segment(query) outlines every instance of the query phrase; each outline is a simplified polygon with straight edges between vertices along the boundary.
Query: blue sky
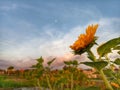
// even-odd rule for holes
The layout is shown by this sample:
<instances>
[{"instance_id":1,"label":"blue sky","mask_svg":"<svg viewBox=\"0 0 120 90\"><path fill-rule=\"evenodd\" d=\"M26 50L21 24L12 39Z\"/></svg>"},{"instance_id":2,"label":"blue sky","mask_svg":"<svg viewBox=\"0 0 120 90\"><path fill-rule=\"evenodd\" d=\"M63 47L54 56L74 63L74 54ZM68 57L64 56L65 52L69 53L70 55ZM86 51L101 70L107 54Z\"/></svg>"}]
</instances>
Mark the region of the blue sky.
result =
<instances>
[{"instance_id":1,"label":"blue sky","mask_svg":"<svg viewBox=\"0 0 120 90\"><path fill-rule=\"evenodd\" d=\"M16 61L22 60L27 62L28 61L32 58L36 58L40 56L49 57L49 56L62 57L70 57L71 55L71 51L69 47L74 41L80 33L84 33L85 32L85 28L90 24L94 24L98 23L100 25L96 34L99 38L98 43L101 43L110 39L116 37L120 36L120 9L119 11L120 5L120 1L118 0L99 0L101 1L95 0L0 0L0 60L5 61Z\"/></svg>"}]
</instances>

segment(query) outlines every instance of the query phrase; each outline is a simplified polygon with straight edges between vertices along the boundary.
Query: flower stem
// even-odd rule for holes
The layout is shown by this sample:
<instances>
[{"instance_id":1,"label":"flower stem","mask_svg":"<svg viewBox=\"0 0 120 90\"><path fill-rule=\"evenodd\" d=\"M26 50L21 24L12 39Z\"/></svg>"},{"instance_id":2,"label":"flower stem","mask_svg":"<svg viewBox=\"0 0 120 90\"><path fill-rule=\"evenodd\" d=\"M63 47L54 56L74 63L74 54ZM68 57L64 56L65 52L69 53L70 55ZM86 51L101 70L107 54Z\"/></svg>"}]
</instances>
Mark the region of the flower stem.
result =
<instances>
[{"instance_id":1,"label":"flower stem","mask_svg":"<svg viewBox=\"0 0 120 90\"><path fill-rule=\"evenodd\" d=\"M104 73L102 69L100 71L98 70L106 86L109 90L113 90L113 89L108 80L107 79L107 78ZM96 62L97 61L95 56L94 55L91 50L88 50L88 54L91 56L92 56L93 61ZM101 60L100 57L99 60Z\"/></svg>"},{"instance_id":2,"label":"flower stem","mask_svg":"<svg viewBox=\"0 0 120 90\"><path fill-rule=\"evenodd\" d=\"M48 75L46 75L47 83L50 90L53 90L51 85L49 79Z\"/></svg>"},{"instance_id":3,"label":"flower stem","mask_svg":"<svg viewBox=\"0 0 120 90\"><path fill-rule=\"evenodd\" d=\"M96 62L96 58L93 53L89 48L87 51L88 55L93 62Z\"/></svg>"},{"instance_id":4,"label":"flower stem","mask_svg":"<svg viewBox=\"0 0 120 90\"><path fill-rule=\"evenodd\" d=\"M71 75L71 89L69 90L73 90L73 72Z\"/></svg>"},{"instance_id":5,"label":"flower stem","mask_svg":"<svg viewBox=\"0 0 120 90\"><path fill-rule=\"evenodd\" d=\"M103 79L106 86L109 90L113 90L113 89L106 77L103 71L104 70L100 70L99 72L102 78Z\"/></svg>"},{"instance_id":6,"label":"flower stem","mask_svg":"<svg viewBox=\"0 0 120 90\"><path fill-rule=\"evenodd\" d=\"M37 79L37 83L40 90L42 90L39 79Z\"/></svg>"},{"instance_id":7,"label":"flower stem","mask_svg":"<svg viewBox=\"0 0 120 90\"><path fill-rule=\"evenodd\" d=\"M107 79L107 78L104 73L102 69L100 70L98 70L105 84L107 89L112 90L113 90L113 89L108 80ZM88 50L87 51L87 52L89 56L92 60L94 62L95 62L102 59L101 58L100 56L98 60L97 60L92 51L90 49Z\"/></svg>"}]
</instances>

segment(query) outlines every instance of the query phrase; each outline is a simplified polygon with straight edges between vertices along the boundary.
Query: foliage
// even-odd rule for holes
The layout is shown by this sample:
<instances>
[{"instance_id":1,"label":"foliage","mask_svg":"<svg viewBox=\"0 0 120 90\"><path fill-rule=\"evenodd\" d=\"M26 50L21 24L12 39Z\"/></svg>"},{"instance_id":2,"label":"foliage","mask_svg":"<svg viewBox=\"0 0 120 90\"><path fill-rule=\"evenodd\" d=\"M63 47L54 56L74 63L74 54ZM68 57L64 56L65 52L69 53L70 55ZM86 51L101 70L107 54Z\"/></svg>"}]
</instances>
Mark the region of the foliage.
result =
<instances>
[{"instance_id":1,"label":"foliage","mask_svg":"<svg viewBox=\"0 0 120 90\"><path fill-rule=\"evenodd\" d=\"M108 54L112 52L112 50L117 50L118 54L120 54L120 37L112 39L99 46L98 45L97 52L99 56L98 55L96 59L96 57L92 51L91 52L91 48L97 43L95 43L96 37L93 35L95 34L94 30L98 29L97 28L93 28L91 27L94 26L92 27L96 27L96 25L94 25L90 26L89 25L87 29L86 30L86 34L81 34L78 39L79 40L75 41L75 43L71 46L70 47L74 52L75 55L78 55L76 54L80 55L86 52L88 54L88 58L92 61L90 62L83 62L80 64L84 64L93 68L97 70L99 73L101 77L105 84L106 88L106 89L113 90L113 87L120 88L120 82L117 77L115 77L114 73L114 69L115 65L120 65L120 58L115 59L114 61L110 60L110 57L109 59ZM113 82L109 83L110 80L107 78L103 70L107 67L111 69L111 77L115 80L118 82ZM84 48L80 48L82 47L84 46ZM88 36L93 36L91 37ZM89 32L91 33L88 33ZM112 85L114 86L111 86Z\"/></svg>"},{"instance_id":2,"label":"foliage","mask_svg":"<svg viewBox=\"0 0 120 90\"><path fill-rule=\"evenodd\" d=\"M6 69L10 70L14 69L14 66L10 66Z\"/></svg>"},{"instance_id":3,"label":"foliage","mask_svg":"<svg viewBox=\"0 0 120 90\"><path fill-rule=\"evenodd\" d=\"M111 51L112 49L113 48L119 50L120 50L118 45L120 45L120 37L110 40L107 42L98 47L97 51L100 56L101 57L102 57L109 53L113 51Z\"/></svg>"},{"instance_id":4,"label":"foliage","mask_svg":"<svg viewBox=\"0 0 120 90\"><path fill-rule=\"evenodd\" d=\"M84 65L85 63L85 65L93 67L97 69L97 70L101 70L102 69L106 66L107 66L108 63L105 61L99 61L95 62L83 62Z\"/></svg>"},{"instance_id":5,"label":"foliage","mask_svg":"<svg viewBox=\"0 0 120 90\"><path fill-rule=\"evenodd\" d=\"M77 67L79 64L77 60L69 61L65 61L64 64L65 62L65 67L61 70L51 70L51 66L52 64L55 60L55 58L54 58L46 63L49 65L45 67L41 67L43 68L42 74L37 77L36 77L35 81L36 79L36 85L40 87L39 88L43 87L45 88L49 88L51 90L61 89L62 90L63 88L67 90L68 89L74 90L72 89L79 87L77 86L82 86L86 85L84 84L88 82L89 83L89 81L87 79L87 77L83 72L79 71ZM32 66L36 67L36 70L41 68L39 66L39 65L43 65L43 63L44 59L43 58L35 59L39 62L35 63L37 64ZM36 72L35 73L40 73L40 71L38 71ZM33 72L33 75L34 73L35 69ZM85 80L86 82L84 82ZM87 85L89 86L89 84Z\"/></svg>"},{"instance_id":6,"label":"foliage","mask_svg":"<svg viewBox=\"0 0 120 90\"><path fill-rule=\"evenodd\" d=\"M120 49L120 37L110 40L103 44L99 46L98 45L97 51L99 55L99 57L97 60L96 57L92 52L91 49L93 47L87 48L89 47L86 47L86 51L88 54L88 58L92 61L90 62L81 62L81 64L84 64L91 67L95 68L99 73L103 79L105 83L106 87L107 88L111 90L113 90L112 86L111 85L115 85L113 87L117 86L115 87L119 88L120 82L120 78L119 80L117 76L116 78L116 73L115 75L113 67L115 67L115 65L120 65L120 58L116 58L114 61L110 60L108 56L107 55L113 51L111 50L117 50L119 53ZM102 70L106 68L104 67L109 67L110 69L110 70L106 72L108 73L103 72ZM105 74L109 75L111 78L112 79L107 79L105 75ZM110 84L109 81L114 82L110 85ZM105 57L104 58L104 59L101 58ZM116 81L111 81L114 80ZM84 53L83 51L82 53Z\"/></svg>"},{"instance_id":7,"label":"foliage","mask_svg":"<svg viewBox=\"0 0 120 90\"><path fill-rule=\"evenodd\" d=\"M115 50L119 53L117 54L120 55L120 37L112 39L97 47L96 51L97 49L98 56L97 56L92 52L91 48L98 43L96 43L97 38L98 37L94 36L96 30L98 26L99 25L94 25L96 26L89 26L86 31L86 34L84 34L80 35L77 41L71 47L74 51L75 56L76 54L80 55L84 53L87 53L88 58L92 61L83 62L79 63L78 60L74 60L64 61L64 67L60 70L54 70L51 66L53 62L54 62L56 58L54 58L51 60L47 62L47 66L46 67L43 65L44 61L45 60L41 57L37 59L36 58L37 63L31 67L34 69L26 71L20 74L19 78L21 78L20 76L22 75L24 80L20 82L17 82L11 79L9 79L5 76L0 76L0 87L19 87L24 86L26 87L31 85L32 86L36 86L40 88L40 90L48 88L50 90L93 90L119 90L120 88L120 59L119 57L114 60L110 60L112 59L108 57L108 54ZM87 74L84 74L86 73L78 68L79 64L83 64L91 67L95 69L96 71L97 78L89 78L89 77L91 74L91 72ZM15 69L13 68L15 67L11 66L7 69ZM115 69L117 65L117 68L119 65L119 69ZM93 76L96 73L92 73ZM90 36L92 36L92 40L91 38ZM97 83L99 82L100 84ZM104 84L103 82L104 80Z\"/></svg>"},{"instance_id":8,"label":"foliage","mask_svg":"<svg viewBox=\"0 0 120 90\"><path fill-rule=\"evenodd\" d=\"M29 87L34 86L32 82L31 84L32 81L29 80L29 81L24 80L26 79L22 80L21 80L18 82L19 81L14 79L15 77L12 79L11 80L10 76L0 76L0 87L3 88L12 88L25 87Z\"/></svg>"},{"instance_id":9,"label":"foliage","mask_svg":"<svg viewBox=\"0 0 120 90\"><path fill-rule=\"evenodd\" d=\"M120 65L120 58L116 58L118 59L115 59L114 63L117 65Z\"/></svg>"},{"instance_id":10,"label":"foliage","mask_svg":"<svg viewBox=\"0 0 120 90\"><path fill-rule=\"evenodd\" d=\"M37 64L32 66L32 68L36 68L35 69L33 72L33 74L36 76L34 77L40 78L38 77L42 76L42 75L44 71L44 69L43 64L44 60L41 56L40 58L36 59L37 60Z\"/></svg>"},{"instance_id":11,"label":"foliage","mask_svg":"<svg viewBox=\"0 0 120 90\"><path fill-rule=\"evenodd\" d=\"M53 58L53 59L47 62L48 66L49 66L53 63L56 58Z\"/></svg>"}]
</instances>

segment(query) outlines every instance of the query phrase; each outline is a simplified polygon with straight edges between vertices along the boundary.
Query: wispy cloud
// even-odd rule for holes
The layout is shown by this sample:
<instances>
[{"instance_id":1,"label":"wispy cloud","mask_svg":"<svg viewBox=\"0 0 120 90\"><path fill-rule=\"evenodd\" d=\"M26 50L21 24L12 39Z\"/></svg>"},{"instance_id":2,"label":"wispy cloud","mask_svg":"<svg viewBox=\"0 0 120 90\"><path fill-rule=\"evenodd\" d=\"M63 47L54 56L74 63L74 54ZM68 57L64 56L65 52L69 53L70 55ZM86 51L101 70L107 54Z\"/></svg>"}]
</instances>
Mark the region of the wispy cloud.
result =
<instances>
[{"instance_id":1,"label":"wispy cloud","mask_svg":"<svg viewBox=\"0 0 120 90\"><path fill-rule=\"evenodd\" d=\"M23 60L25 62L32 62L30 58L34 58L34 59L39 57L42 56L46 58L50 56L57 57L58 57L56 63L60 64L64 60L69 60L73 58L72 54L68 54L72 52L71 51L69 47L77 38L79 34L84 33L86 28L89 24L99 23L99 27L97 32L96 35L99 36L98 43L101 43L106 41L107 40L120 36L119 25L120 27L120 18L110 18L112 19L107 18L103 18L97 21L92 21L85 25L81 26L82 25L74 27L69 30L68 33L62 34L64 33L59 33L56 28L51 28L50 27L44 28L44 35L49 36L47 37L37 37L31 38L28 40L21 43L17 43L16 46L5 48L4 47L4 51L1 52L0 58L6 60L15 61L17 64L17 60ZM50 29L53 31L51 32L49 32ZM54 34L57 33L57 35ZM4 43L6 43L5 41Z\"/></svg>"},{"instance_id":2,"label":"wispy cloud","mask_svg":"<svg viewBox=\"0 0 120 90\"><path fill-rule=\"evenodd\" d=\"M17 4L13 3L12 4L8 4L0 5L0 10L5 11L15 10L17 8Z\"/></svg>"},{"instance_id":3,"label":"wispy cloud","mask_svg":"<svg viewBox=\"0 0 120 90\"><path fill-rule=\"evenodd\" d=\"M63 60L73 59L72 57L71 50L69 47L77 38L79 34L84 33L87 26L90 24L98 23L99 25L98 31L97 31L96 35L99 37L98 42L100 44L112 38L120 36L120 30L119 32L120 22L120 18L114 18L115 16L119 17L119 2L112 1L102 3L97 1L92 2L90 1L86 2L82 1L77 1L73 2L72 0L70 1L66 1L62 0L58 1L41 1L36 2L32 1L12 1L6 0L4 1L0 1L0 20L1 18L0 27L0 60L9 60L10 62L14 62L18 66L22 65L24 63L29 62L32 64L31 62L35 61L31 59L39 58L37 57L42 56L44 57L46 61L52 56L53 57L57 57L56 63L60 63L64 61ZM22 63L18 64L17 61ZM69 57L68 59L65 57ZM112 7L110 6L113 5Z\"/></svg>"}]
</instances>

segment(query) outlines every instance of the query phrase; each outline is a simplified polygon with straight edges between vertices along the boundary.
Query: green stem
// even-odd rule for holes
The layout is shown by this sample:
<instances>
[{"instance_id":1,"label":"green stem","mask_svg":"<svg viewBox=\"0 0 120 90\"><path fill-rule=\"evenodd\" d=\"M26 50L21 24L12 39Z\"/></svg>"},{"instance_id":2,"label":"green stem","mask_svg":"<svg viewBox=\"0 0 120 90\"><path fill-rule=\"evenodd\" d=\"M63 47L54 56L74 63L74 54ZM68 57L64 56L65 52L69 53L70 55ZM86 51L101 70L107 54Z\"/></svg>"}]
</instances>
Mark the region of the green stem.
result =
<instances>
[{"instance_id":1,"label":"green stem","mask_svg":"<svg viewBox=\"0 0 120 90\"><path fill-rule=\"evenodd\" d=\"M40 90L42 90L39 79L37 79L37 84Z\"/></svg>"},{"instance_id":2,"label":"green stem","mask_svg":"<svg viewBox=\"0 0 120 90\"><path fill-rule=\"evenodd\" d=\"M113 89L108 80L107 79L107 78L104 73L102 69L99 71L99 72L105 84L107 89L112 90L113 90ZM90 50L91 49L87 50L88 55L92 57L91 58L93 61L94 62L98 61L97 60L92 51ZM99 60L101 60L101 57L99 57Z\"/></svg>"},{"instance_id":3,"label":"green stem","mask_svg":"<svg viewBox=\"0 0 120 90\"><path fill-rule=\"evenodd\" d=\"M107 55L106 53L105 58L108 62L110 65L110 60Z\"/></svg>"},{"instance_id":4,"label":"green stem","mask_svg":"<svg viewBox=\"0 0 120 90\"><path fill-rule=\"evenodd\" d=\"M103 70L101 70L99 71L102 78L103 79L106 86L109 90L113 90L112 86L111 86L104 73Z\"/></svg>"},{"instance_id":5,"label":"green stem","mask_svg":"<svg viewBox=\"0 0 120 90\"><path fill-rule=\"evenodd\" d=\"M96 62L97 61L96 58L91 50L89 50L91 49L87 50L88 55L91 57L92 61Z\"/></svg>"},{"instance_id":6,"label":"green stem","mask_svg":"<svg viewBox=\"0 0 120 90\"><path fill-rule=\"evenodd\" d=\"M108 80L107 79L107 78L104 73L103 70L101 70L99 71L102 78L106 86L109 90L113 90L113 89ZM89 50L87 51L89 56L92 56L93 61L96 62L97 61L95 56L94 55L91 50ZM101 57L99 57L99 60L101 60Z\"/></svg>"},{"instance_id":7,"label":"green stem","mask_svg":"<svg viewBox=\"0 0 120 90\"><path fill-rule=\"evenodd\" d=\"M49 79L48 75L46 75L47 82L50 89L51 90L53 90L51 85Z\"/></svg>"},{"instance_id":8,"label":"green stem","mask_svg":"<svg viewBox=\"0 0 120 90\"><path fill-rule=\"evenodd\" d=\"M108 59L108 62L110 66L109 66L112 71L113 73L114 71L114 64L112 64L111 65L110 60L107 55L106 53L105 57L107 61Z\"/></svg>"},{"instance_id":9,"label":"green stem","mask_svg":"<svg viewBox=\"0 0 120 90\"><path fill-rule=\"evenodd\" d=\"M61 90L63 90L63 83L61 83Z\"/></svg>"},{"instance_id":10,"label":"green stem","mask_svg":"<svg viewBox=\"0 0 120 90\"><path fill-rule=\"evenodd\" d=\"M73 72L71 75L71 90L73 90Z\"/></svg>"}]
</instances>

